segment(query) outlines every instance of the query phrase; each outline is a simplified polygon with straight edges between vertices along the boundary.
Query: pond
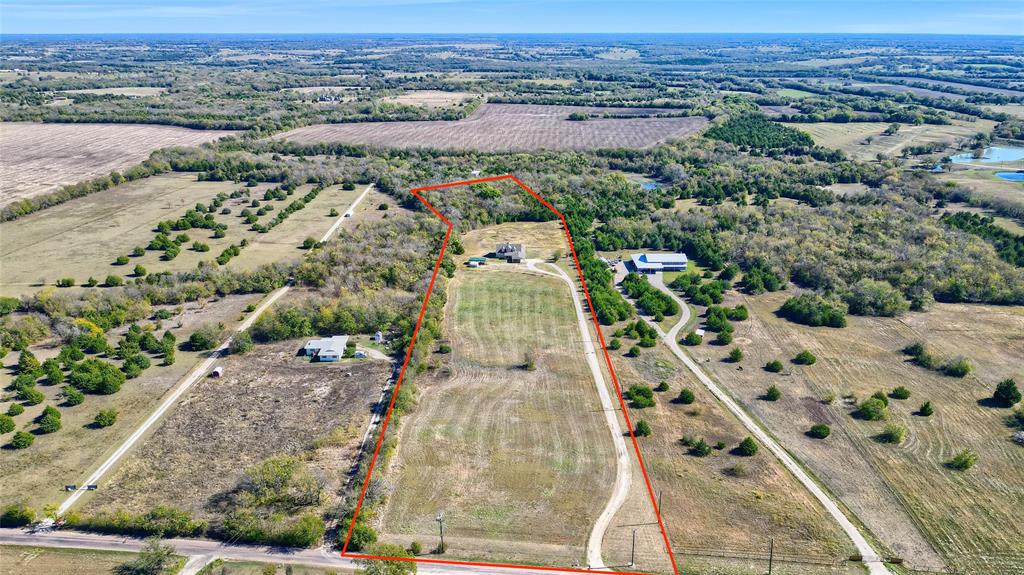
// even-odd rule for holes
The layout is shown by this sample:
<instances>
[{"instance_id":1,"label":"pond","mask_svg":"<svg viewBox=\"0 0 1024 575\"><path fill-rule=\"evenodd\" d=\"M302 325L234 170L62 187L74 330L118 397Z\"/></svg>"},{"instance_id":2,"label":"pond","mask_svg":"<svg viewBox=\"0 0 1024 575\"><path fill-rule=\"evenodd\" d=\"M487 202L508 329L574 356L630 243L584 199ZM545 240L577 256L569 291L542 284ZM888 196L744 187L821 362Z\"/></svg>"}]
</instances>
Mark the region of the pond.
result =
<instances>
[{"instance_id":1,"label":"pond","mask_svg":"<svg viewBox=\"0 0 1024 575\"><path fill-rule=\"evenodd\" d=\"M983 158L975 158L972 152L968 152L954 155L950 157L951 162L962 164L985 164L1007 162L1024 160L1024 147L1006 146L993 146L985 149Z\"/></svg>"},{"instance_id":2,"label":"pond","mask_svg":"<svg viewBox=\"0 0 1024 575\"><path fill-rule=\"evenodd\" d=\"M641 184L641 188L644 190L654 190L658 188L658 184L653 182L645 182Z\"/></svg>"},{"instance_id":3,"label":"pond","mask_svg":"<svg viewBox=\"0 0 1024 575\"><path fill-rule=\"evenodd\" d=\"M999 178L1013 182L1024 182L1024 172L998 172L994 175Z\"/></svg>"}]
</instances>

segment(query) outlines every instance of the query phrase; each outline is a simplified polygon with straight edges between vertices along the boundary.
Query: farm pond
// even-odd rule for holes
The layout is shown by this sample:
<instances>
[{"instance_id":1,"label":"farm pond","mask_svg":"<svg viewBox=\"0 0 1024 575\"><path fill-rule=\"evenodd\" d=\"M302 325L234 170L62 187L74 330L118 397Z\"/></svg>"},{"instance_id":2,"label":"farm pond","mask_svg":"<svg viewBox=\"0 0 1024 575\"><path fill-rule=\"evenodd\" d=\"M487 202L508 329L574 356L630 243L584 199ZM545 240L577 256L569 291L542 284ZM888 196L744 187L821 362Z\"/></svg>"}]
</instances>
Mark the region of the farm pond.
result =
<instances>
[{"instance_id":1,"label":"farm pond","mask_svg":"<svg viewBox=\"0 0 1024 575\"><path fill-rule=\"evenodd\" d=\"M985 147L982 157L976 158L972 152L969 152L953 155L949 158L952 162L960 164L989 164L1024 160L1024 147L1008 146Z\"/></svg>"}]
</instances>

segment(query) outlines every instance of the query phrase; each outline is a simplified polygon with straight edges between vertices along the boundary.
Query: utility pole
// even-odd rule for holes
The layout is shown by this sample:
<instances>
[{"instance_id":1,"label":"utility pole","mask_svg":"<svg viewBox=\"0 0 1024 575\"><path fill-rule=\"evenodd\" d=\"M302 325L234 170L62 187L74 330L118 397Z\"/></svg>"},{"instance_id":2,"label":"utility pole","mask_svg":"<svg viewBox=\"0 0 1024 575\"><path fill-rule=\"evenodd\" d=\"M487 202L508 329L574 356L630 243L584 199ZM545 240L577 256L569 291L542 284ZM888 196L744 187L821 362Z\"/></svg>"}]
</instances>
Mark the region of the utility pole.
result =
<instances>
[{"instance_id":1,"label":"utility pole","mask_svg":"<svg viewBox=\"0 0 1024 575\"><path fill-rule=\"evenodd\" d=\"M774 538L770 538L769 556L768 575L772 575L773 562L773 558Z\"/></svg>"},{"instance_id":2,"label":"utility pole","mask_svg":"<svg viewBox=\"0 0 1024 575\"><path fill-rule=\"evenodd\" d=\"M657 512L659 516L662 514L662 496L663 490L659 490L657 505Z\"/></svg>"},{"instance_id":3,"label":"utility pole","mask_svg":"<svg viewBox=\"0 0 1024 575\"><path fill-rule=\"evenodd\" d=\"M635 565L635 549L636 537L637 529L633 528L632 531L632 537L631 556L629 565L632 567Z\"/></svg>"},{"instance_id":4,"label":"utility pole","mask_svg":"<svg viewBox=\"0 0 1024 575\"><path fill-rule=\"evenodd\" d=\"M445 552L445 548L443 531L444 511L440 511L435 520L439 523L440 545L439 543L438 552L439 554Z\"/></svg>"}]
</instances>

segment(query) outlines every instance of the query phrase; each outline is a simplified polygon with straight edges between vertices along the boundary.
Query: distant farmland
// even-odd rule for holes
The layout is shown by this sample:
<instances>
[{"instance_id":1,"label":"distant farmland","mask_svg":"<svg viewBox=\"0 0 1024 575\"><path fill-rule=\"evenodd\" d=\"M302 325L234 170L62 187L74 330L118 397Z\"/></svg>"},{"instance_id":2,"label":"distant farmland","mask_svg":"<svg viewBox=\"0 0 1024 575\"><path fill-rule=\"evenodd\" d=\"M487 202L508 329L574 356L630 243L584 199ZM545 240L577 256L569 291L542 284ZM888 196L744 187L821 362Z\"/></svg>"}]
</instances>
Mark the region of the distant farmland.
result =
<instances>
[{"instance_id":1,"label":"distant farmland","mask_svg":"<svg viewBox=\"0 0 1024 575\"><path fill-rule=\"evenodd\" d=\"M122 124L49 124L16 122L0 124L0 179L3 183L0 199L0 207L15 200L47 192L65 185L96 177L133 165L147 158L152 151L162 147L197 145L233 133L229 131L197 130L169 126Z\"/></svg>"},{"instance_id":2,"label":"distant farmland","mask_svg":"<svg viewBox=\"0 0 1024 575\"><path fill-rule=\"evenodd\" d=\"M638 108L590 108L586 107L506 104L485 104L468 119L453 121L417 121L409 122L326 124L304 127L281 134L280 138L302 143L340 142L388 147L422 147L468 149L487 151L535 149L589 149L611 147L645 148L668 139L686 137L706 125L704 117L641 117L664 111ZM594 117L585 121L572 121L567 118L574 112L582 112L598 116L609 114L642 116L634 118L608 118Z\"/></svg>"}]
</instances>

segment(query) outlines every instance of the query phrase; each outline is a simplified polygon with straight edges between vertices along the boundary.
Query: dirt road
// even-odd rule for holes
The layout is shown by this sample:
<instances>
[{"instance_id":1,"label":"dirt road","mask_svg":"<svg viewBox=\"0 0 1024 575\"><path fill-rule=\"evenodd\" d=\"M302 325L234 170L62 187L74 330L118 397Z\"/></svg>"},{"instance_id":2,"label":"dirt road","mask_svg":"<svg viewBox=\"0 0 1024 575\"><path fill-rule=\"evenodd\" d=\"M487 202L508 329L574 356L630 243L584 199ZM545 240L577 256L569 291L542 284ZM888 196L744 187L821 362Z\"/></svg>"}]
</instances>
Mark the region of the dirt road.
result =
<instances>
[{"instance_id":1,"label":"dirt road","mask_svg":"<svg viewBox=\"0 0 1024 575\"><path fill-rule=\"evenodd\" d=\"M663 340L672 352L731 413L736 416L752 435L761 443L814 495L850 538L861 555L871 575L892 575L879 556L857 528L836 503L804 470L796 460L716 383L699 366L678 344L678 333L689 319L690 313L687 304L673 292L664 285L661 274L647 277L650 282L674 299L682 308L682 318L666 333L648 317L644 317L645 321L657 330Z\"/></svg>"},{"instance_id":2,"label":"dirt road","mask_svg":"<svg viewBox=\"0 0 1024 575\"><path fill-rule=\"evenodd\" d=\"M258 317L290 290L290 286L286 285L270 293L255 311L246 318L225 341L202 362L185 376L150 416L101 465L80 484L79 488L64 501L58 509L57 514L62 515L70 509L86 491L85 486L98 483L101 479L169 409L175 405L180 397L211 370L218 359L225 355L231 342L236 335L249 328ZM328 241L344 221L345 215L353 211L374 186L370 184L323 236L320 241Z\"/></svg>"},{"instance_id":3,"label":"dirt road","mask_svg":"<svg viewBox=\"0 0 1024 575\"><path fill-rule=\"evenodd\" d=\"M631 482L630 458L623 432L616 415L617 403L613 402L598 362L597 352L588 327L588 320L583 310L575 283L560 267L548 265L555 273L538 267L539 260L527 260L527 266L530 270L562 279L569 288L577 317L586 360L594 379L616 451L616 478L611 495L604 509L592 528L587 545L587 560L589 568L602 568L605 564L602 558L601 547L605 533L611 521L627 497Z\"/></svg>"}]
</instances>

